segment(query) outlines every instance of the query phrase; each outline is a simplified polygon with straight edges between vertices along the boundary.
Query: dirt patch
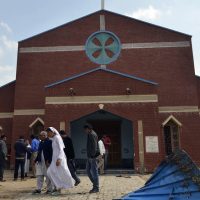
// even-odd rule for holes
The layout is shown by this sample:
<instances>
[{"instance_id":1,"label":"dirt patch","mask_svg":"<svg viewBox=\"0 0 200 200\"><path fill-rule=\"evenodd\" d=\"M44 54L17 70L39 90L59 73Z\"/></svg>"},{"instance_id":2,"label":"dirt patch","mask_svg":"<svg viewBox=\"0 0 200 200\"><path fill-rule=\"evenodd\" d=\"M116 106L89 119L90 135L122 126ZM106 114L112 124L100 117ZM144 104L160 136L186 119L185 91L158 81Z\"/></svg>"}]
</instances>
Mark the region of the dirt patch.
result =
<instances>
[{"instance_id":1,"label":"dirt patch","mask_svg":"<svg viewBox=\"0 0 200 200\"><path fill-rule=\"evenodd\" d=\"M2 182L0 186L0 200L5 199L3 200L10 199L18 199L25 194L29 193L35 188L32 186L36 185L36 179L32 180L34 179L27 178L26 181L21 181L20 179L17 181L13 181L13 171L6 171L4 177L6 181L7 182Z\"/></svg>"}]
</instances>

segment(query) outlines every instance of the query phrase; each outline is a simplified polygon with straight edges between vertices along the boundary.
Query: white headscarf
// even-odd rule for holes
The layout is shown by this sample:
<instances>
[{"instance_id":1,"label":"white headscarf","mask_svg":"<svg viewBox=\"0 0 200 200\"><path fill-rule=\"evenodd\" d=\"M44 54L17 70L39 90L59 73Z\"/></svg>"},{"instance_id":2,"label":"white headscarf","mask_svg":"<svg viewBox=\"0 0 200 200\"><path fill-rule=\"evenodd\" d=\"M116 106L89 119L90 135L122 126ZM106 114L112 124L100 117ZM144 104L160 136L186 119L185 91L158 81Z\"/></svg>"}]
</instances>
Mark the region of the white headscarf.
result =
<instances>
[{"instance_id":1,"label":"white headscarf","mask_svg":"<svg viewBox=\"0 0 200 200\"><path fill-rule=\"evenodd\" d=\"M58 131L53 127L49 127L50 130L58 137L59 143L60 144L62 149L66 148L65 147L64 142L63 144L63 140Z\"/></svg>"}]
</instances>

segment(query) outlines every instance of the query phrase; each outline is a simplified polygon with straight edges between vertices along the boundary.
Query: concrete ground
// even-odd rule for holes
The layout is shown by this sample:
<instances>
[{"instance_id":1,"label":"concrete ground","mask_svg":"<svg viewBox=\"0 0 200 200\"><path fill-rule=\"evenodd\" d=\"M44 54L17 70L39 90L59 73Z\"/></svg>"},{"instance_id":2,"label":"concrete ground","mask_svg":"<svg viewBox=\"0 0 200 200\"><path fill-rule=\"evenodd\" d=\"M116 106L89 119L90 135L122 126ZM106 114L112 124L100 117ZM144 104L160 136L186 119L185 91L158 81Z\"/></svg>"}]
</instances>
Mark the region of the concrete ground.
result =
<instances>
[{"instance_id":1,"label":"concrete ground","mask_svg":"<svg viewBox=\"0 0 200 200\"><path fill-rule=\"evenodd\" d=\"M89 194L88 192L92 186L87 176L82 174L80 177L82 182L78 186L68 190L63 190L61 195L57 197L52 197L54 196L44 194L45 190L39 195L32 195L32 191L36 188L36 179L32 179L28 178L24 181L19 180L14 182L13 179L13 171L6 171L5 176L6 182L0 182L0 198L5 200L9 199L30 200L34 199L41 200L55 199L64 200L110 200L121 197L126 194L135 190L143 186L149 176L148 175L144 176L138 175L104 175L100 176L100 192L95 194Z\"/></svg>"}]
</instances>

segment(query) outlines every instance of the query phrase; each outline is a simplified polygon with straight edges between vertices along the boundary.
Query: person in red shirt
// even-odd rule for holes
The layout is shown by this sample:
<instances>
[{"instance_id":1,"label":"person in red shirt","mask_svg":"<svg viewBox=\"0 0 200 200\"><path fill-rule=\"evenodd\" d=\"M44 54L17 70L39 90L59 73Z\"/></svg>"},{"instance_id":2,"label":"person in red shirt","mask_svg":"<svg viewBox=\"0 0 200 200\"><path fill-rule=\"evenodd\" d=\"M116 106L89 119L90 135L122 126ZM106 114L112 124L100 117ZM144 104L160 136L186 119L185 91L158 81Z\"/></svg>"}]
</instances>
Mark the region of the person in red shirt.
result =
<instances>
[{"instance_id":1,"label":"person in red shirt","mask_svg":"<svg viewBox=\"0 0 200 200\"><path fill-rule=\"evenodd\" d=\"M111 138L110 140L109 136L105 135L104 134L102 138L105 148L105 157L104 161L105 161L104 165L105 169L107 168L108 160L109 151L109 147L111 144Z\"/></svg>"}]
</instances>

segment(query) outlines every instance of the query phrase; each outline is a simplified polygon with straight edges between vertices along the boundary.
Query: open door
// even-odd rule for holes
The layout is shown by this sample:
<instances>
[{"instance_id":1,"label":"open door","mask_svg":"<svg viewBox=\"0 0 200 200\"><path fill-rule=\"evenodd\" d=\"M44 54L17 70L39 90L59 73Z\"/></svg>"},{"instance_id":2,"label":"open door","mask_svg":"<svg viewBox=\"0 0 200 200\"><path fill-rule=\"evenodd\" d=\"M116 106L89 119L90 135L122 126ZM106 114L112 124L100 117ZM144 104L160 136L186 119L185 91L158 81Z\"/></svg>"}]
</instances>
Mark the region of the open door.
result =
<instances>
[{"instance_id":1,"label":"open door","mask_svg":"<svg viewBox=\"0 0 200 200\"><path fill-rule=\"evenodd\" d=\"M104 135L104 134L108 135L111 140L111 144L109 147L108 166L108 168L116 168L120 167L121 163L121 121L107 120L89 120L91 121L87 121L93 126L94 131L98 134L98 137L100 137Z\"/></svg>"}]
</instances>

